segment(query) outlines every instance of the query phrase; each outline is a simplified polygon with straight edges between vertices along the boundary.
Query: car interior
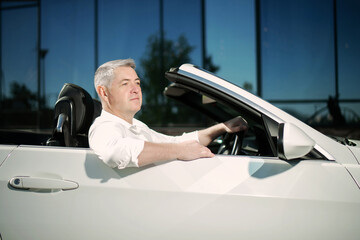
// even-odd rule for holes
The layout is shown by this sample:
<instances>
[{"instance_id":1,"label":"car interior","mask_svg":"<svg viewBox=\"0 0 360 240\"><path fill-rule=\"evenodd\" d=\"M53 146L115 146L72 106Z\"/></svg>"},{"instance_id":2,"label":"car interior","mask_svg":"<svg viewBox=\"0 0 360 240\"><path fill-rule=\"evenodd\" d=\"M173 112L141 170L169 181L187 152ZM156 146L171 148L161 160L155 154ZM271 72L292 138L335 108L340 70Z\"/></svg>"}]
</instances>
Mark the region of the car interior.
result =
<instances>
[{"instance_id":1,"label":"car interior","mask_svg":"<svg viewBox=\"0 0 360 240\"><path fill-rule=\"evenodd\" d=\"M260 113L241 103L224 95L218 96L219 92L209 89L204 89L204 91L199 91L187 86L178 83L174 83L167 87L164 93L168 98L171 98L181 102L208 116L217 122L223 122L238 116L243 117L247 122L249 127L247 131L233 134L225 134L211 144L210 148L214 153L230 155L242 155L263 156L267 156L271 157L276 156L276 148L277 130L278 124Z\"/></svg>"}]
</instances>

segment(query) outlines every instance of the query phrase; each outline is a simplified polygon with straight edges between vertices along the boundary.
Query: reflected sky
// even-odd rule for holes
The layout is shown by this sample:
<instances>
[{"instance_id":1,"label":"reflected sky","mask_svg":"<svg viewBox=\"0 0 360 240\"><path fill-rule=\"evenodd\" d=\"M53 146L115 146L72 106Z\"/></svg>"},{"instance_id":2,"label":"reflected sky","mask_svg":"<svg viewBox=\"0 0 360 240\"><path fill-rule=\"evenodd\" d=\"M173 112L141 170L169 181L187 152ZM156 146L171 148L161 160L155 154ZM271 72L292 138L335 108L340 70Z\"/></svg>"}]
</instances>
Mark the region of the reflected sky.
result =
<instances>
[{"instance_id":1,"label":"reflected sky","mask_svg":"<svg viewBox=\"0 0 360 240\"><path fill-rule=\"evenodd\" d=\"M338 1L338 38L339 60L339 93L341 98L346 99L352 99L359 98L360 80L360 31L358 26L360 22L360 16L359 12L360 8L360 1L356 0L347 0L343 1Z\"/></svg>"},{"instance_id":2,"label":"reflected sky","mask_svg":"<svg viewBox=\"0 0 360 240\"><path fill-rule=\"evenodd\" d=\"M255 14L253 1L238 1L234 0L221 2L213 0L206 2L206 41L208 52L213 58L215 64L219 64L220 68L217 74L222 77L238 85L243 86L245 82L251 83L253 87L253 93L256 93L255 44Z\"/></svg>"},{"instance_id":3,"label":"reflected sky","mask_svg":"<svg viewBox=\"0 0 360 240\"><path fill-rule=\"evenodd\" d=\"M264 1L262 8L262 57L264 98L271 99L304 99L304 95L308 99L325 99L330 95L335 95L334 48L334 39L332 19L332 1L316 1L317 4L309 0L303 1L274 1L279 4L273 4L273 1ZM278 94L281 90L282 94Z\"/></svg>"},{"instance_id":4,"label":"reflected sky","mask_svg":"<svg viewBox=\"0 0 360 240\"><path fill-rule=\"evenodd\" d=\"M9 84L14 81L21 82L26 82L29 89L35 92L37 89L37 53L36 49L37 37L34 33L37 28L37 23L33 13L37 13L32 8L28 9L20 9L11 11L2 11L1 39L2 67L1 78L3 82L1 83L2 93L8 95L10 90L9 88ZM7 24L9 22L12 24Z\"/></svg>"}]
</instances>

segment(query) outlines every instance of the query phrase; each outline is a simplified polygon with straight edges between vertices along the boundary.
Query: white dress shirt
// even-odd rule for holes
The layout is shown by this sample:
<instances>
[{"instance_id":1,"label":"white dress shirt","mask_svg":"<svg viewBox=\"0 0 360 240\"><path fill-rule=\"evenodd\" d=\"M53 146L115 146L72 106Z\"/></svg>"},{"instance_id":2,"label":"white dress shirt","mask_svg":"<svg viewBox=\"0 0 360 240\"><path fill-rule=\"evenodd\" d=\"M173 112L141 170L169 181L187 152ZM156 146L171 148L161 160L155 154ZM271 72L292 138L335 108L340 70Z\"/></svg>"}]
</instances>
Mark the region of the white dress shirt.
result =
<instances>
[{"instance_id":1,"label":"white dress shirt","mask_svg":"<svg viewBox=\"0 0 360 240\"><path fill-rule=\"evenodd\" d=\"M184 133L183 135L174 137L165 135L157 132L149 128L147 125L136 119L133 119L133 125L120 118L103 110L102 110L101 115L94 121L89 130L89 145L104 163L113 168L138 167L138 157L144 147L144 142L165 143L177 143L189 140L194 140L199 141L197 131L189 133Z\"/></svg>"}]
</instances>

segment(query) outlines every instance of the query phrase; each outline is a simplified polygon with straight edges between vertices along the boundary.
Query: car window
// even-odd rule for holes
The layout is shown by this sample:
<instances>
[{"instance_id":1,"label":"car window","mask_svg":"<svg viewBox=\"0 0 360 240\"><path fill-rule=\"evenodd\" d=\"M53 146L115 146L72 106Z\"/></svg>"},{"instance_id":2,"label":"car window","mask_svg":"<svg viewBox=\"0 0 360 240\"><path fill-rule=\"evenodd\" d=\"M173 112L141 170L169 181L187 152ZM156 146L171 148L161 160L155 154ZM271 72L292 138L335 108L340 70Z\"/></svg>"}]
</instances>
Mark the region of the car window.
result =
<instances>
[{"instance_id":1,"label":"car window","mask_svg":"<svg viewBox=\"0 0 360 240\"><path fill-rule=\"evenodd\" d=\"M225 101L218 100L215 102L211 103L211 107L213 107L215 111L219 111L220 108L224 112L224 116L227 116L227 119L223 119L223 121L233 118L237 116L241 116L247 121L248 125L248 130L244 133L238 134L241 142L240 148L236 154L239 155L264 156L269 156L271 157L276 156L276 143L277 135L271 136L266 124L264 122L264 117L260 114L253 111L249 111L249 108L244 106L240 104L235 105ZM275 121L271 126L275 129ZM223 138L226 136L220 136ZM231 141L229 144L233 144ZM227 146L230 148L232 146Z\"/></svg>"},{"instance_id":2,"label":"car window","mask_svg":"<svg viewBox=\"0 0 360 240\"><path fill-rule=\"evenodd\" d=\"M277 123L265 117L259 112L235 99L230 96L226 96L220 92L209 88L200 90L179 84L172 84L166 89L165 94L166 96L181 102L187 105L217 122L223 122L235 117L240 116L244 118L248 123L249 127L247 132L244 134L238 134L238 136L226 136L230 134L225 134L216 139L209 147L214 153L227 154L231 154L231 150L235 142L240 138L240 147L236 153L238 155L267 156L273 157L277 155L276 150L277 127ZM225 151L218 151L221 147L226 148Z\"/></svg>"}]
</instances>

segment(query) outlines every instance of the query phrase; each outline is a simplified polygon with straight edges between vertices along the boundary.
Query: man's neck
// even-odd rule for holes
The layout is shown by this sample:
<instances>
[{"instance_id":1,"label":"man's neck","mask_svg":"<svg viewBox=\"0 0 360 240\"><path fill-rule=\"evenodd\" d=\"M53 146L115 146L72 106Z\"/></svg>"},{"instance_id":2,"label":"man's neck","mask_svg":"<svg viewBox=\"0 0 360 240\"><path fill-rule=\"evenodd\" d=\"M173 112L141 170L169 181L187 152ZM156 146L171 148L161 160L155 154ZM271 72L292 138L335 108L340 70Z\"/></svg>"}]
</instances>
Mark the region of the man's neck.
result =
<instances>
[{"instance_id":1,"label":"man's neck","mask_svg":"<svg viewBox=\"0 0 360 240\"><path fill-rule=\"evenodd\" d=\"M126 114L120 113L113 111L112 110L108 108L104 108L104 110L122 119L132 125L133 124L133 120L134 116L133 114Z\"/></svg>"}]
</instances>

